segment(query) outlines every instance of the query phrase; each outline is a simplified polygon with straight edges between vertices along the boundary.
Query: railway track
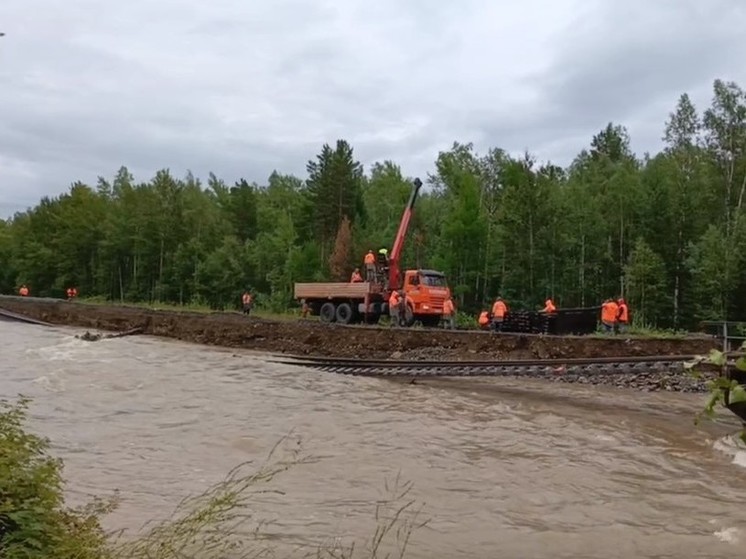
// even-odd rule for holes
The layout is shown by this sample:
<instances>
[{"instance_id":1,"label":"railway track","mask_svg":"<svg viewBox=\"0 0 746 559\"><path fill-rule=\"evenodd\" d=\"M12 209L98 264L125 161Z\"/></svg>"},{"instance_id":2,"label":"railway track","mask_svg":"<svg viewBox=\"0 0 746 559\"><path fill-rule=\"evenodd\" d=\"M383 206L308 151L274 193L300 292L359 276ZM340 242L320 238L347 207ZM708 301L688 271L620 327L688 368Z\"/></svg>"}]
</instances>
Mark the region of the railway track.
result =
<instances>
[{"instance_id":1,"label":"railway track","mask_svg":"<svg viewBox=\"0 0 746 559\"><path fill-rule=\"evenodd\" d=\"M528 376L533 377L567 375L596 375L639 374L655 372L683 372L685 363L694 359L694 355L668 356L645 356L525 360L447 361L425 361L369 360L338 358L296 356L288 357L277 357L271 360L280 363L340 374L359 376L390 377L441 377Z\"/></svg>"},{"instance_id":2,"label":"railway track","mask_svg":"<svg viewBox=\"0 0 746 559\"><path fill-rule=\"evenodd\" d=\"M51 324L43 321L34 319L26 316L11 312L4 309L0 308L0 320L15 322L19 322L37 325L46 326L52 326Z\"/></svg>"}]
</instances>

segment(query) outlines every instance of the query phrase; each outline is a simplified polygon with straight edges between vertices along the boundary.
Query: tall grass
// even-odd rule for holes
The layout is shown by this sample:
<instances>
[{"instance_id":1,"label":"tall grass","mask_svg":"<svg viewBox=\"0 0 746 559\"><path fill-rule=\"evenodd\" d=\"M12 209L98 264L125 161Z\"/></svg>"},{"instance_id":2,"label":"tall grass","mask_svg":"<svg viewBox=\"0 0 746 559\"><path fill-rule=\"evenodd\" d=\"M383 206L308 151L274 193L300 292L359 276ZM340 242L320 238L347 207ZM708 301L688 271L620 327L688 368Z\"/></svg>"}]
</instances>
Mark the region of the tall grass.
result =
<instances>
[{"instance_id":1,"label":"tall grass","mask_svg":"<svg viewBox=\"0 0 746 559\"><path fill-rule=\"evenodd\" d=\"M386 483L383 495L375 505L373 535L361 544L341 538L319 535L313 543L282 541L269 533L256 498L285 494L272 482L287 470L309 463L313 458L304 452L299 440L288 437L281 439L262 464L244 463L234 468L225 478L202 493L182 501L167 519L147 523L134 535L123 532L108 533L102 528L101 519L117 508L118 494L106 499L97 499L83 508L75 509L66 506L63 497L62 461L48 454L49 441L28 431L26 425L29 400L21 397L17 402L0 401L0 558L9 559L230 559L281 557L329 559L365 559L402 558L407 551L412 533L427 524L420 519L422 507L411 495L412 484L397 477L392 484Z\"/></svg>"}]
</instances>

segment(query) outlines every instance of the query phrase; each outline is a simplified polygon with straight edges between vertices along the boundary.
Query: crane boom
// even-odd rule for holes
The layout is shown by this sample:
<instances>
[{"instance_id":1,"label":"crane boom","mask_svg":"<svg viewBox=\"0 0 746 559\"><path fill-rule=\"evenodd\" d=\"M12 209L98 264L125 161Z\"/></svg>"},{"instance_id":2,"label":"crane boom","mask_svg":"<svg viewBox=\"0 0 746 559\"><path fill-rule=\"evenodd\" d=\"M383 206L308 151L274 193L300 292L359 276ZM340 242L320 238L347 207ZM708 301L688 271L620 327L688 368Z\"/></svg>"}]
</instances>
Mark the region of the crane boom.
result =
<instances>
[{"instance_id":1,"label":"crane boom","mask_svg":"<svg viewBox=\"0 0 746 559\"><path fill-rule=\"evenodd\" d=\"M411 219L414 206L422 183L419 178L415 178L413 182L413 188L409 199L405 207L394 242L389 259L389 289L396 289L400 288L401 276L399 265L400 258L406 236Z\"/></svg>"}]
</instances>

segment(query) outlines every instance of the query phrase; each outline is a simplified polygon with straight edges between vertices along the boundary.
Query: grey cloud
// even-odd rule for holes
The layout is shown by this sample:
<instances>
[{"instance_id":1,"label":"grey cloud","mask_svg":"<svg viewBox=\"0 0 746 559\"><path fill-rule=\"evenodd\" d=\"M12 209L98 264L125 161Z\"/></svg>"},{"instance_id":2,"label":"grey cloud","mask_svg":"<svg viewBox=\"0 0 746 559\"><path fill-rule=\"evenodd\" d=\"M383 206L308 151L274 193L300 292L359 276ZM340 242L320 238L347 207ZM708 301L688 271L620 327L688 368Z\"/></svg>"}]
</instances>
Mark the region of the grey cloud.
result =
<instances>
[{"instance_id":1,"label":"grey cloud","mask_svg":"<svg viewBox=\"0 0 746 559\"><path fill-rule=\"evenodd\" d=\"M537 88L544 92L543 109L539 114L541 121L534 124L533 131L541 128L553 138L563 134L594 133L610 121L627 125L631 131L633 143L646 150L656 149L668 111L672 110L680 94L687 92L702 104L707 103L712 82L719 77L742 79L746 73L737 63L746 53L741 31L746 23L746 16L740 2L727 0L709 3L706 13L701 2L685 1L644 4L639 1L608 4L594 34L579 41L569 35L566 49L561 51L553 65L556 70L536 78Z\"/></svg>"},{"instance_id":2,"label":"grey cloud","mask_svg":"<svg viewBox=\"0 0 746 559\"><path fill-rule=\"evenodd\" d=\"M494 145L516 153L528 148L542 158L566 164L609 119L629 126L635 147L655 149L667 114L681 92L690 91L697 102L706 102L712 79L719 77L743 81L745 70L739 63L745 53L737 37L745 23L743 8L734 0L711 0L706 11L696 2L666 0L645 5L635 0L613 9L610 2L526 0L517 5L478 0L460 2L332 0L276 0L269 2L230 0L135 0L113 4L96 1L4 0L0 6L0 26L8 35L0 40L0 215L62 191L75 179L93 183L98 175L111 176L123 163L143 181L165 166L181 177L188 169L204 179L210 170L230 182L242 177L262 183L273 169L305 176L305 162L316 155L322 143L347 138L367 168L376 160L395 159L407 175L426 175L439 150L448 149L453 141L473 141L481 152Z\"/></svg>"}]
</instances>

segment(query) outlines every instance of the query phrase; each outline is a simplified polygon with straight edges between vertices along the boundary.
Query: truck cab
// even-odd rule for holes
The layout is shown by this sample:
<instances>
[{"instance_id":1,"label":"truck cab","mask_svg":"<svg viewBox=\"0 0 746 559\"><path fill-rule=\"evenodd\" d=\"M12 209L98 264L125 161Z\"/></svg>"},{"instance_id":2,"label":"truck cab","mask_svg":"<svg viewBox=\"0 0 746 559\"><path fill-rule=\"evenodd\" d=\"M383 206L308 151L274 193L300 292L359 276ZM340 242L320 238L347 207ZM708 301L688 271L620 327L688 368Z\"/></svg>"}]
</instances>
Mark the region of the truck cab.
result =
<instances>
[{"instance_id":1,"label":"truck cab","mask_svg":"<svg viewBox=\"0 0 746 559\"><path fill-rule=\"evenodd\" d=\"M405 270L402 289L405 293L407 305L407 324L410 325L419 320L424 326L437 326L441 319L445 302L451 295L445 275L441 272L433 270Z\"/></svg>"}]
</instances>

